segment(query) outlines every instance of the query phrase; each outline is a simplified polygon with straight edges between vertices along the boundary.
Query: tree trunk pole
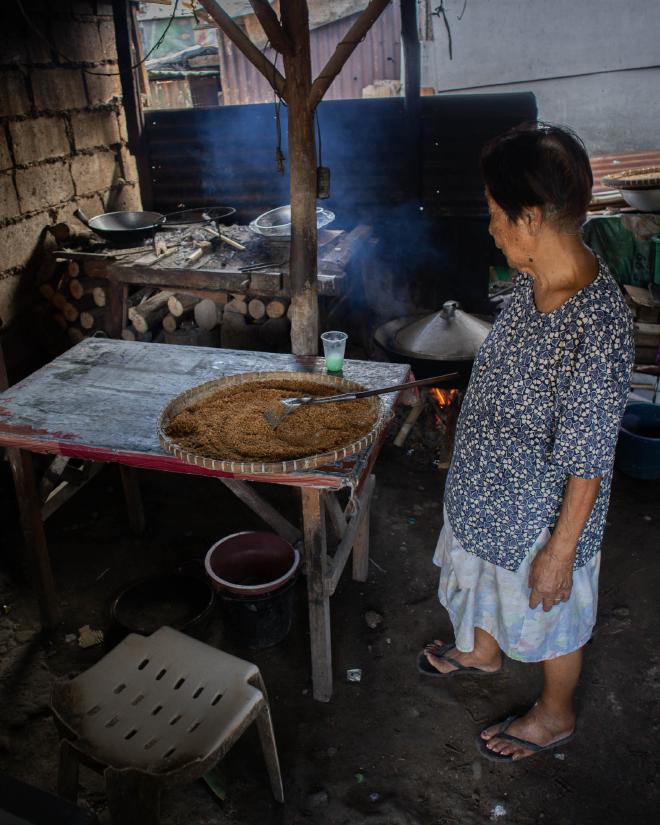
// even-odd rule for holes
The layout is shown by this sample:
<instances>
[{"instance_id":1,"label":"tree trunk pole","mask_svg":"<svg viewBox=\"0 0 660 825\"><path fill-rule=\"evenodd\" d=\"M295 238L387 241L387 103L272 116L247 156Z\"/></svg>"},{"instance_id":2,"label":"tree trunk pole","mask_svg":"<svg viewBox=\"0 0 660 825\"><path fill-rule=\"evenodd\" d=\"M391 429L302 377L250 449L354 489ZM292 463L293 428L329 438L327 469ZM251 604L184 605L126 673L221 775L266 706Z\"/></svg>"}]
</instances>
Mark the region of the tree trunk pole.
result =
<instances>
[{"instance_id":1,"label":"tree trunk pole","mask_svg":"<svg viewBox=\"0 0 660 825\"><path fill-rule=\"evenodd\" d=\"M317 355L318 349L319 323L317 289L317 242L316 209L317 165L313 123L314 107L309 99L312 81L307 0L281 0L281 14L283 28L292 45L292 53L283 55L287 87L288 125L288 144L292 230L291 237L290 270L292 299L291 306L291 340L293 353L297 355Z\"/></svg>"}]
</instances>

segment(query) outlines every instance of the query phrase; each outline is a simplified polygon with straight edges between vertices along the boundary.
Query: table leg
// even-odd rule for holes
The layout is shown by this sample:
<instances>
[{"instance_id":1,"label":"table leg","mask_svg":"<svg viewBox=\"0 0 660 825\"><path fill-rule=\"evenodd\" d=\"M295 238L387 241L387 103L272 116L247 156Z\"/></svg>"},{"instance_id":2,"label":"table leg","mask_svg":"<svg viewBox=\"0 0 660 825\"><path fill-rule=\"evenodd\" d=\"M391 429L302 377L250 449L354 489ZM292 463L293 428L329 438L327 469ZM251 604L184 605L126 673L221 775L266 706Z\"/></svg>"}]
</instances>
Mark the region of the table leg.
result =
<instances>
[{"instance_id":1,"label":"table leg","mask_svg":"<svg viewBox=\"0 0 660 825\"><path fill-rule=\"evenodd\" d=\"M122 329L125 324L126 305L127 299L128 287L120 282L109 276L107 281L106 292L106 302L104 328L108 336L112 338L121 338Z\"/></svg>"},{"instance_id":2,"label":"table leg","mask_svg":"<svg viewBox=\"0 0 660 825\"><path fill-rule=\"evenodd\" d=\"M321 701L329 701L332 694L331 634L329 596L326 585L327 548L323 494L319 489L302 487L302 511L309 611L312 681L314 699Z\"/></svg>"},{"instance_id":3,"label":"table leg","mask_svg":"<svg viewBox=\"0 0 660 825\"><path fill-rule=\"evenodd\" d=\"M142 535L145 529L146 523L142 499L137 476L137 472L134 468L124 465L120 465L119 468L126 504L129 522L132 532L136 535Z\"/></svg>"},{"instance_id":4,"label":"table leg","mask_svg":"<svg viewBox=\"0 0 660 825\"><path fill-rule=\"evenodd\" d=\"M41 503L36 486L31 452L14 448L8 448L7 452L11 465L20 514L21 524L31 570L36 586L42 620L45 628L52 631L60 619L60 615L56 590L41 513Z\"/></svg>"},{"instance_id":5,"label":"table leg","mask_svg":"<svg viewBox=\"0 0 660 825\"><path fill-rule=\"evenodd\" d=\"M375 478L372 474L366 483L370 485L363 498L365 511L361 515L361 521L354 542L352 550L352 576L354 580L363 582L367 580L369 569L370 509L371 499L375 482Z\"/></svg>"}]
</instances>

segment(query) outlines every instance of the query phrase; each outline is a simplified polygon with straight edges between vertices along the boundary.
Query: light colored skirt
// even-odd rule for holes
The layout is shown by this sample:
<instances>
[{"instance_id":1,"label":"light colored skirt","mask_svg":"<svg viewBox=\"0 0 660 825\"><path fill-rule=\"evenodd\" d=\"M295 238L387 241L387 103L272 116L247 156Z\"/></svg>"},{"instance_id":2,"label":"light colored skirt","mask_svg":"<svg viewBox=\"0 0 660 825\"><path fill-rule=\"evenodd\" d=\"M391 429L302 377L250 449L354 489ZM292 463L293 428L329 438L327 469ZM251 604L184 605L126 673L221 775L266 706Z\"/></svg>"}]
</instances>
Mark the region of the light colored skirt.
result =
<instances>
[{"instance_id":1,"label":"light colored skirt","mask_svg":"<svg viewBox=\"0 0 660 825\"><path fill-rule=\"evenodd\" d=\"M454 533L445 510L444 523L433 559L434 564L441 568L438 594L440 602L448 611L455 633L455 643L458 651L469 652L474 648L474 628L479 627L494 637L505 654L513 659L528 662L541 661L561 656L579 649L589 640L596 619L600 552L585 565L574 571L572 592L568 601L557 604L548 612L543 611L542 604L532 611L529 606L530 591L528 581L530 566L536 554L549 540L551 534L547 528L543 530L517 571L509 571L464 550Z\"/></svg>"}]
</instances>

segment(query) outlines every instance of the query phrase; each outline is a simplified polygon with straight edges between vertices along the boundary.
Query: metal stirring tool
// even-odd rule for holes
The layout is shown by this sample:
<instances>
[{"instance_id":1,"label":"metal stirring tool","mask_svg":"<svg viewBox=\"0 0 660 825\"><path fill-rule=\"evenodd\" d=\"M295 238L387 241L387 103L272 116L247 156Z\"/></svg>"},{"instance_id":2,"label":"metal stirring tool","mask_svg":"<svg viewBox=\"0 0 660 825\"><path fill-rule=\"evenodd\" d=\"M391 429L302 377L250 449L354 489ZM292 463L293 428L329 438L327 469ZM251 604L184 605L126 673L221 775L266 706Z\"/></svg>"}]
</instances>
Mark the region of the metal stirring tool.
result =
<instances>
[{"instance_id":1,"label":"metal stirring tool","mask_svg":"<svg viewBox=\"0 0 660 825\"><path fill-rule=\"evenodd\" d=\"M276 429L286 417L302 406L306 406L348 401L412 388L446 381L459 377L457 371L447 374L380 388L350 392L332 396L304 396L280 400L276 409L266 409L264 415L271 428Z\"/></svg>"}]
</instances>

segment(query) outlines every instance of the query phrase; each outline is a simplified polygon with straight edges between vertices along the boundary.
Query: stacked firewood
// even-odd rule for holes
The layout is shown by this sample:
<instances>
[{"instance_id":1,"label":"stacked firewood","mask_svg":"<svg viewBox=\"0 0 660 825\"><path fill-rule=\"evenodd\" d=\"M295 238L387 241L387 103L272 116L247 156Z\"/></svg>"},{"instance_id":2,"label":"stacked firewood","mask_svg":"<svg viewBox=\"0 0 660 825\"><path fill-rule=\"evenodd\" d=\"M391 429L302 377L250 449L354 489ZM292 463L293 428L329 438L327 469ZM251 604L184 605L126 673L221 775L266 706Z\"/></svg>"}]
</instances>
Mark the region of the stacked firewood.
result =
<instances>
[{"instance_id":1,"label":"stacked firewood","mask_svg":"<svg viewBox=\"0 0 660 825\"><path fill-rule=\"evenodd\" d=\"M212 298L202 298L196 295L163 290L141 289L129 298L128 323L121 333L124 340L156 341L163 340L167 343L203 346L218 346L242 349L263 349L273 351L287 351L289 343L288 299L250 297L240 294L214 293Z\"/></svg>"},{"instance_id":2,"label":"stacked firewood","mask_svg":"<svg viewBox=\"0 0 660 825\"><path fill-rule=\"evenodd\" d=\"M54 350L60 350L68 345L72 345L91 335L105 335L104 324L106 297L106 279L97 276L92 264L80 264L76 261L59 259L57 254L60 243L70 238L70 230L66 224L57 224L44 233L38 256L39 262L36 272L36 281L40 298L36 311L39 320L44 322L46 335Z\"/></svg>"}]
</instances>

